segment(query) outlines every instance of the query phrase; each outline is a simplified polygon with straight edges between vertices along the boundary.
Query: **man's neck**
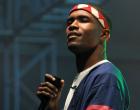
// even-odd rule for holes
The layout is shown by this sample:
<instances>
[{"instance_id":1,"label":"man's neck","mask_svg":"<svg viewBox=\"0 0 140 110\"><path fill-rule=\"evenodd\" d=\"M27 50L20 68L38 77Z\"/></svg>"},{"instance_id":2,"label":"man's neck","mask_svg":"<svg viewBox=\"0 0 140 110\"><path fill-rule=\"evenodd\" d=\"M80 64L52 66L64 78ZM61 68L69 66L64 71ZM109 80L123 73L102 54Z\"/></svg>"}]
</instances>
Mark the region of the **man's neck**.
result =
<instances>
[{"instance_id":1,"label":"man's neck","mask_svg":"<svg viewBox=\"0 0 140 110\"><path fill-rule=\"evenodd\" d=\"M79 73L84 70L95 64L100 61L106 59L104 52L101 52L103 53L96 51L98 52L88 52L76 55L76 59L77 69L78 73Z\"/></svg>"}]
</instances>

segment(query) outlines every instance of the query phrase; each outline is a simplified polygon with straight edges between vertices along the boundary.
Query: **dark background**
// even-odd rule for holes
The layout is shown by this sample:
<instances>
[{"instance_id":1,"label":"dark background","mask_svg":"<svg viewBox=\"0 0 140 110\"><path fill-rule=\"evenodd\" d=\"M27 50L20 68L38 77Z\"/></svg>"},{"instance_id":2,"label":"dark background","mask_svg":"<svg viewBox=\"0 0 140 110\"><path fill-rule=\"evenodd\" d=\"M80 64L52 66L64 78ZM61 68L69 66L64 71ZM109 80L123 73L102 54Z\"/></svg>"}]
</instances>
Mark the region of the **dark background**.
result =
<instances>
[{"instance_id":1,"label":"dark background","mask_svg":"<svg viewBox=\"0 0 140 110\"><path fill-rule=\"evenodd\" d=\"M65 27L65 22L70 8L76 3L81 3L81 1L71 0L17 0L0 0L0 82L0 110L36 110L40 102L36 95L36 90L40 82L43 81L43 77L45 73L49 73L61 77L65 80L65 86L62 95L61 103L61 107L63 107L68 90L73 78L76 73L75 61L74 55L67 50L66 42ZM139 21L140 19L140 7L139 9L140 1L138 0L95 0L91 1L101 5L111 19L112 23L111 39L108 44L108 59L120 68L128 84L130 92L131 101L130 110L139 110L140 98L139 78L140 64L140 25ZM86 3L92 2L87 0L82 1Z\"/></svg>"}]
</instances>

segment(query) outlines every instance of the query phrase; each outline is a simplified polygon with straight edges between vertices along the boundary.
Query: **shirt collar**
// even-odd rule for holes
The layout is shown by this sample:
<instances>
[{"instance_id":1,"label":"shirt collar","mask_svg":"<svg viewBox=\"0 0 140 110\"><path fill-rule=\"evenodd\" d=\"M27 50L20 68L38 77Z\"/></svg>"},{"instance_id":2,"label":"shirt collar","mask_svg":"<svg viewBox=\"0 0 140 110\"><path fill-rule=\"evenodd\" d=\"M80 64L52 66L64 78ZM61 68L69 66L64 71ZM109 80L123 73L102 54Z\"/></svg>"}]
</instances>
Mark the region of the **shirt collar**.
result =
<instances>
[{"instance_id":1,"label":"shirt collar","mask_svg":"<svg viewBox=\"0 0 140 110\"><path fill-rule=\"evenodd\" d=\"M87 74L88 75L91 70L100 65L104 63L109 62L109 61L105 59L106 60L102 60L93 65L85 70L79 73L79 76L78 74L77 79L76 77L72 85L73 86L77 86L78 87L80 83L84 78Z\"/></svg>"}]
</instances>

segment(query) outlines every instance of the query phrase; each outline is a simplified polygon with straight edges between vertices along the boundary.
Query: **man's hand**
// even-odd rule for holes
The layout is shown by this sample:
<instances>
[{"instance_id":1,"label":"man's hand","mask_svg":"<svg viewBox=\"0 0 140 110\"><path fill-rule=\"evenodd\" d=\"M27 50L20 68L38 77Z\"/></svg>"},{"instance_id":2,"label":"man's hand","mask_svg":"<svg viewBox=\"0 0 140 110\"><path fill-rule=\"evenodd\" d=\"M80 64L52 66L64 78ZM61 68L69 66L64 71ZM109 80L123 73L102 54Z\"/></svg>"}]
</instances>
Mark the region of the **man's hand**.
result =
<instances>
[{"instance_id":1,"label":"man's hand","mask_svg":"<svg viewBox=\"0 0 140 110\"><path fill-rule=\"evenodd\" d=\"M50 108L48 109L51 110L58 110L59 100L61 95L62 89L64 85L64 80L60 80L60 82L55 83L56 79L56 78L49 74L46 74L45 77L45 82L42 82L39 86L37 91L37 95L43 103L43 101L46 101L46 107ZM61 84L58 84L59 83ZM58 86L60 87L57 87Z\"/></svg>"}]
</instances>

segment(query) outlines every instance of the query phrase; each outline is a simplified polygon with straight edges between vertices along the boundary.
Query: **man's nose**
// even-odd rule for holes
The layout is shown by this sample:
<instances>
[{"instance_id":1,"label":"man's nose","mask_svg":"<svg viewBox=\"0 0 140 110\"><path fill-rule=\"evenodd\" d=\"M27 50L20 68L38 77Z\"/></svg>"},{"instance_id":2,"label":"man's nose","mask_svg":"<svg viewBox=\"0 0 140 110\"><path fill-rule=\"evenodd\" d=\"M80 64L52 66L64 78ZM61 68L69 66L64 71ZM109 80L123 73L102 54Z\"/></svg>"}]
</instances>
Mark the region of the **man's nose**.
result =
<instances>
[{"instance_id":1,"label":"man's nose","mask_svg":"<svg viewBox=\"0 0 140 110\"><path fill-rule=\"evenodd\" d=\"M77 20L74 20L70 26L69 27L70 32L71 31L79 28L79 24Z\"/></svg>"}]
</instances>

